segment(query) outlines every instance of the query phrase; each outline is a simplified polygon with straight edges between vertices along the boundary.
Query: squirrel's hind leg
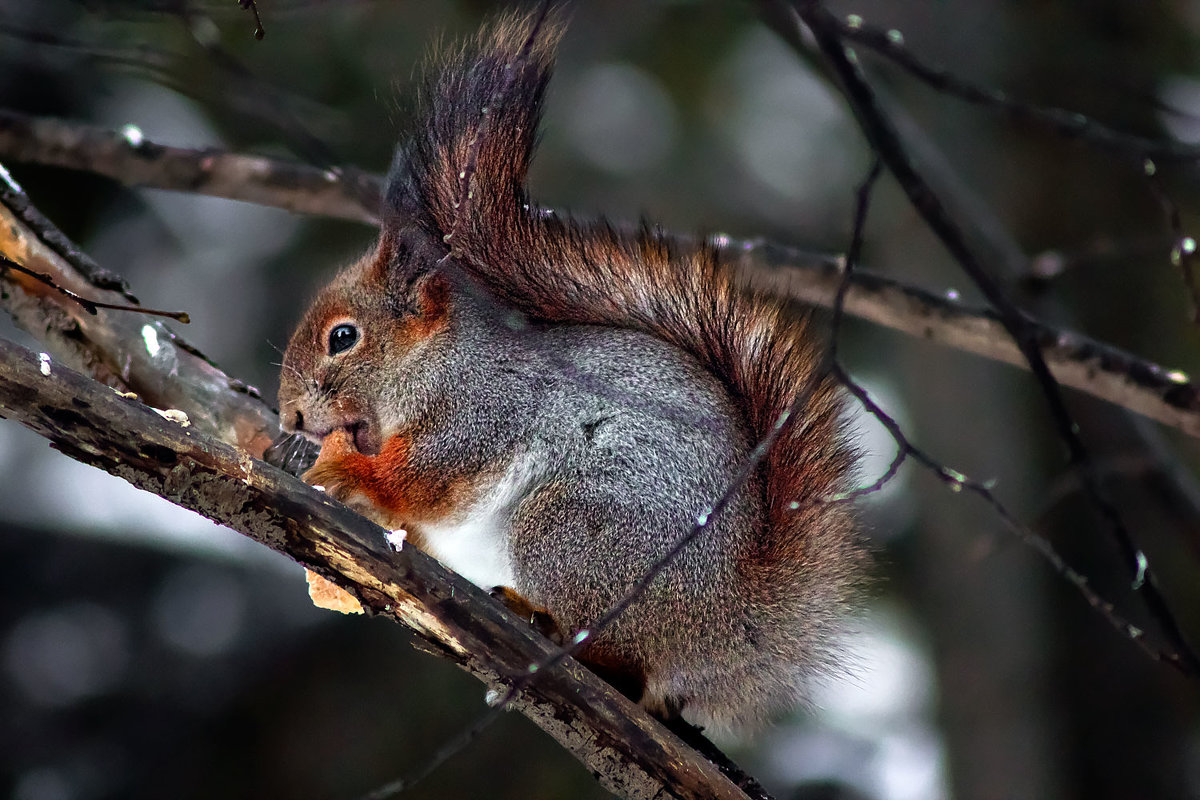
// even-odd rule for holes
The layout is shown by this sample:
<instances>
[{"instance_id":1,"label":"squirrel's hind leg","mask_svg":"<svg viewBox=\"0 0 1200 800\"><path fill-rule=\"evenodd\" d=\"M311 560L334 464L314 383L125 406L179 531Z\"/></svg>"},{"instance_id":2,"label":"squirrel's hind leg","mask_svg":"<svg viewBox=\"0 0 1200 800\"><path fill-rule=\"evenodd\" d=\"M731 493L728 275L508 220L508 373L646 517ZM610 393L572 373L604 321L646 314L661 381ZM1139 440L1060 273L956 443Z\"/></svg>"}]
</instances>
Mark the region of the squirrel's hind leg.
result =
<instances>
[{"instance_id":1,"label":"squirrel's hind leg","mask_svg":"<svg viewBox=\"0 0 1200 800\"><path fill-rule=\"evenodd\" d=\"M617 495L600 480L550 483L529 494L513 513L512 523L518 586L545 604L547 610L558 622L563 638L568 641L580 630L587 629L617 603L642 576L666 543L652 541L638 534L655 510L648 510L634 497ZM650 673L663 650L672 651L679 645L660 630L661 602L674 605L678 596L668 586L657 586L601 631L593 631L574 656L623 695L666 722L679 716L687 699L650 691ZM677 630L685 626L667 616L667 626Z\"/></svg>"},{"instance_id":2,"label":"squirrel's hind leg","mask_svg":"<svg viewBox=\"0 0 1200 800\"><path fill-rule=\"evenodd\" d=\"M578 655L578 660L633 702L640 703L645 696L645 677L643 671L626 660L607 656L602 645L598 647L585 647ZM550 612L543 607L538 606L509 586L496 586L489 591L491 595L558 646L562 646L568 637ZM666 708L648 707L649 711L665 721L678 716L679 708Z\"/></svg>"},{"instance_id":3,"label":"squirrel's hind leg","mask_svg":"<svg viewBox=\"0 0 1200 800\"><path fill-rule=\"evenodd\" d=\"M577 657L579 661L634 703L642 704L645 699L646 681L644 670L629 659L608 651L603 642L596 645L584 647ZM657 713L655 709L647 708L652 713Z\"/></svg>"},{"instance_id":4,"label":"squirrel's hind leg","mask_svg":"<svg viewBox=\"0 0 1200 800\"><path fill-rule=\"evenodd\" d=\"M564 634L558 622L546 608L535 605L525 597L509 586L495 586L490 591L491 596L496 599L518 616L528 621L530 625L560 647L565 641Z\"/></svg>"}]
</instances>

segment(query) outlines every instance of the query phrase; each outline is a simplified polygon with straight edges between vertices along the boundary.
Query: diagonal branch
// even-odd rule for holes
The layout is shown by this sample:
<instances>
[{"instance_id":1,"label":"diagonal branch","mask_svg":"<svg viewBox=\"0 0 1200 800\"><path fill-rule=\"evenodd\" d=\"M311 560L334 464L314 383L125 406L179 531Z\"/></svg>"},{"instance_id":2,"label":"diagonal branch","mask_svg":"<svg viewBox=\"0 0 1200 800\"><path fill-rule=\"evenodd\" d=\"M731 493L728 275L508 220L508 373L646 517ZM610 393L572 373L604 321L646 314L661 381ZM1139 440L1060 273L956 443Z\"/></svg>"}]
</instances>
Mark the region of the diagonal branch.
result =
<instances>
[{"instance_id":1,"label":"diagonal branch","mask_svg":"<svg viewBox=\"0 0 1200 800\"><path fill-rule=\"evenodd\" d=\"M34 208L25 194L0 168L0 219L0 256L49 279L52 283L0 266L0 307L9 312L17 325L48 345L54 357L118 390L135 393L156 408L184 410L199 428L259 456L278 432L278 420L252 387L228 377L170 330L163 322L129 312L87 307L63 292L90 300L120 305L136 301L119 278L100 269Z\"/></svg>"},{"instance_id":2,"label":"diagonal branch","mask_svg":"<svg viewBox=\"0 0 1200 800\"><path fill-rule=\"evenodd\" d=\"M861 44L905 70L937 91L970 103L999 110L1012 120L1035 124L1065 138L1078 140L1092 147L1108 151L1135 163L1144 171L1150 188L1162 206L1175 238L1170 260L1181 269L1192 306L1192 322L1200 322L1200 291L1194 273L1196 242L1184 233L1180 212L1161 184L1155 159L1166 163L1200 161L1200 148L1195 145L1135 135L1112 128L1086 115L1060 108L1040 106L1014 99L1005 92L965 80L941 66L924 61L905 46L902 33L895 30L885 31L868 24L857 15L851 15L842 21L833 19L842 38Z\"/></svg>"},{"instance_id":3,"label":"diagonal branch","mask_svg":"<svg viewBox=\"0 0 1200 800\"><path fill-rule=\"evenodd\" d=\"M1200 438L1200 386L1185 372L1166 368L1115 347L1077 333L1032 321L1032 335L1054 379L1060 383ZM1029 365L995 311L973 308L954 299L856 268L846 295L845 313L923 339L1027 369ZM831 307L841 276L840 260L822 259L760 239L741 244L738 265L750 285L815 306Z\"/></svg>"},{"instance_id":4,"label":"diagonal branch","mask_svg":"<svg viewBox=\"0 0 1200 800\"><path fill-rule=\"evenodd\" d=\"M116 130L0 110L0 158L98 173L128 185L177 190L256 203L302 213L334 217L377 224L382 179L354 170L323 169L292 161L234 154L214 149L192 149L166 146L148 141L135 125Z\"/></svg>"},{"instance_id":5,"label":"diagonal branch","mask_svg":"<svg viewBox=\"0 0 1200 800\"><path fill-rule=\"evenodd\" d=\"M558 656L561 651L481 591L414 548L392 554L381 529L289 475L257 460L278 428L278 419L264 403L158 324L130 312L90 311L69 297L19 271L0 272L0 303L48 345L56 357L34 354L0 339L0 416L15 419L51 440L56 449L228 526L292 558L353 593L365 607L403 622L440 652L487 683L500 696L530 668ZM581 760L607 789L628 797L747 798L731 779L751 789L757 785L710 744L703 755L694 748L706 740L686 743L572 659L558 659L532 682L524 680L512 703ZM12 181L0 188L0 253L52 276L56 284L89 298L130 295L94 287L86 275L98 268L32 206ZM137 399L182 412L163 416ZM84 377L69 367L82 368L105 383ZM118 277L107 275L110 285L124 286Z\"/></svg>"},{"instance_id":6,"label":"diagonal branch","mask_svg":"<svg viewBox=\"0 0 1200 800\"><path fill-rule=\"evenodd\" d=\"M1017 345L1045 399L1059 437L1069 450L1071 465L1079 471L1086 494L1110 530L1130 570L1135 587L1183 661L1178 665L1190 674L1200 673L1200 660L1185 639L1174 614L1158 590L1153 573L1118 512L1101 489L1089 452L1063 399L1060 387L1050 371L1038 341L1038 325L1030 316L1014 304L980 262L961 229L917 169L891 120L876 101L874 92L841 37L839 22L818 0L792 0L797 13L812 33L817 46L839 79L845 99L874 151L892 173L916 210L995 309L1005 329Z\"/></svg>"},{"instance_id":7,"label":"diagonal branch","mask_svg":"<svg viewBox=\"0 0 1200 800\"><path fill-rule=\"evenodd\" d=\"M381 179L356 170L330 171L276 159L239 155L213 149L199 150L171 147L148 142L137 131L119 131L0 110L0 158L80 170L108 176L125 184L191 192L262 204L298 212L371 223L377 222ZM1200 437L1200 386L1182 371L1170 369L1077 333L1038 324L1035 338L1054 379L1065 385ZM995 314L971 308L916 287L857 269L846 299L846 313L892 329L1023 368L1029 366ZM750 283L783 296L831 308L839 276L837 259L795 250L762 240L740 241L721 237L721 242Z\"/></svg>"},{"instance_id":8,"label":"diagonal branch","mask_svg":"<svg viewBox=\"0 0 1200 800\"><path fill-rule=\"evenodd\" d=\"M387 546L383 530L295 478L197 430L162 418L148 407L78 373L0 339L0 412L48 438L56 449L234 529L294 559L353 593L367 609L405 624L441 653L501 693L532 664L547 662L559 649L482 591L412 547L395 553ZM716 767L592 673L569 658L556 667L542 670L536 682L527 682L511 703L578 757L608 790L633 798L746 798Z\"/></svg>"},{"instance_id":9,"label":"diagonal branch","mask_svg":"<svg viewBox=\"0 0 1200 800\"><path fill-rule=\"evenodd\" d=\"M1041 555L1054 571L1076 589L1088 604L1122 635L1128 638L1153 660L1170 665L1187 673L1183 659L1176 652L1161 649L1148 641L1143 631L1132 624L1107 600L1092 588L1086 577L1067 563L1050 541L1025 525L1012 513L987 484L970 478L938 461L911 441L893 417L874 401L864 387L852 378L837 354L847 291L861 253L866 213L872 187L881 170L881 163L877 157L865 182L859 187L856 216L851 244L847 251L844 270L834 299L829 348L830 369L833 375L858 402L865 412L871 415L884 427L896 445L896 455L882 475L870 485L830 499L825 502L844 502L877 491L895 476L902 465L910 460L927 469L954 492L965 490L981 498L990 506L1010 532Z\"/></svg>"}]
</instances>

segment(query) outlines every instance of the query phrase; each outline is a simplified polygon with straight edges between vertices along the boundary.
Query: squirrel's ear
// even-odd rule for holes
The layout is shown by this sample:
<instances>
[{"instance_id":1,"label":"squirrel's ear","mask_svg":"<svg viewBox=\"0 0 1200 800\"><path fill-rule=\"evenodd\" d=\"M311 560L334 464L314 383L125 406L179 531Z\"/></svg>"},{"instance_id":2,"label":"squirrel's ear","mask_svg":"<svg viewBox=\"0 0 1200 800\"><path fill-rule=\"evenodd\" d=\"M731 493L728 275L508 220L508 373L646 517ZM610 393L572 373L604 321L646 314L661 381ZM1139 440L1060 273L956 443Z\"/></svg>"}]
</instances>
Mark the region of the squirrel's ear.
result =
<instances>
[{"instance_id":1,"label":"squirrel's ear","mask_svg":"<svg viewBox=\"0 0 1200 800\"><path fill-rule=\"evenodd\" d=\"M366 255L360 263L362 264L359 280L362 284L386 288L390 283L390 276L394 270L394 265L404 260L401 250L402 246L398 232L393 228L385 224L376 243L374 251Z\"/></svg>"},{"instance_id":2,"label":"squirrel's ear","mask_svg":"<svg viewBox=\"0 0 1200 800\"><path fill-rule=\"evenodd\" d=\"M377 243L375 252L370 256L363 277L364 282L379 286L384 289L387 295L403 305L409 305L409 296L420 279L434 269L446 254L446 247L417 228L410 225L385 224Z\"/></svg>"}]
</instances>

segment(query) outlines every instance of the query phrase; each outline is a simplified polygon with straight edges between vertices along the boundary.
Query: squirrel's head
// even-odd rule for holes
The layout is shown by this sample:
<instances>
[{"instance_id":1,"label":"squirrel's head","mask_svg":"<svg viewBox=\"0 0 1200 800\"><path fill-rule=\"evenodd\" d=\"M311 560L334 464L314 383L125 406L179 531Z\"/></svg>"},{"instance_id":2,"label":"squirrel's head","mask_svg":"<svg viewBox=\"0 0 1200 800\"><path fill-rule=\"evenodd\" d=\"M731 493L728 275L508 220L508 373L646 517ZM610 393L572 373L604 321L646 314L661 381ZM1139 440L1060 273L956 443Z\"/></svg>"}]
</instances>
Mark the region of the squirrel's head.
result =
<instances>
[{"instance_id":1,"label":"squirrel's head","mask_svg":"<svg viewBox=\"0 0 1200 800\"><path fill-rule=\"evenodd\" d=\"M281 422L285 432L299 433L318 443L335 430L346 429L360 452L374 455L403 421L406 408L419 401L422 357L445 336L450 324L450 293L448 279L434 268L441 250L418 232L384 231L375 250L344 270L318 294L295 331L283 356L279 401Z\"/></svg>"}]
</instances>

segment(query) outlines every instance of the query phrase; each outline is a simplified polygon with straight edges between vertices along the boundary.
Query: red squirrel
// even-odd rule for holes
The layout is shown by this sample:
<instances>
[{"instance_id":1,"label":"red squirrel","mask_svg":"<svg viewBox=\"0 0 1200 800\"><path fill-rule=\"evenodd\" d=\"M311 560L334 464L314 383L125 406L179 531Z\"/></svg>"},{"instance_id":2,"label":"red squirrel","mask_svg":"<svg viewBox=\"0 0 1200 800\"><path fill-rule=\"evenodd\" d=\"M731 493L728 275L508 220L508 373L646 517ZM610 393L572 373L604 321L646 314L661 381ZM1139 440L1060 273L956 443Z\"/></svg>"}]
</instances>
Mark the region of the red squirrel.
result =
<instances>
[{"instance_id":1,"label":"red squirrel","mask_svg":"<svg viewBox=\"0 0 1200 800\"><path fill-rule=\"evenodd\" d=\"M374 249L338 275L313 301L285 351L279 400L283 427L321 444L320 456L303 477L384 526L408 531L408 540L566 641L621 600L734 484L754 449L799 397L798 414L729 502L614 622L585 641L578 658L656 713L685 715L702 725L747 726L799 701L807 682L836 665L837 635L864 566L853 513L846 504L821 501L845 490L855 456L844 431L842 394L831 376L817 374L820 343L807 322L774 299L741 289L710 247L677 241L648 228L630 234L605 223L564 219L533 204L525 184L562 23L507 16L484 29L473 42L435 56L409 134L401 140L388 180L382 232Z\"/></svg>"}]
</instances>

